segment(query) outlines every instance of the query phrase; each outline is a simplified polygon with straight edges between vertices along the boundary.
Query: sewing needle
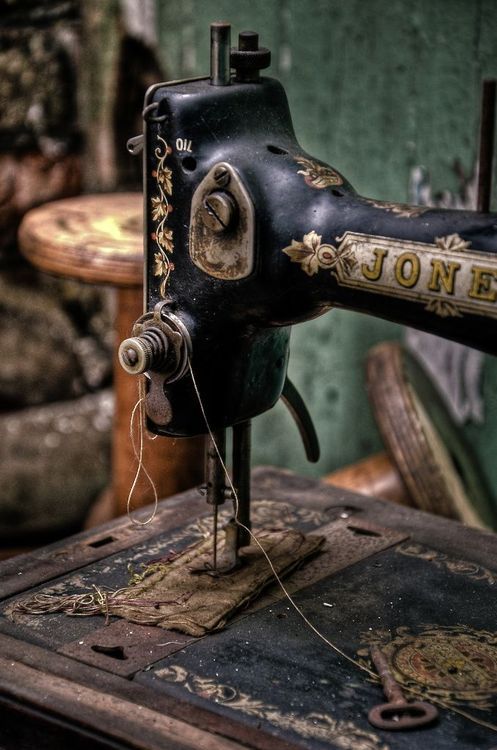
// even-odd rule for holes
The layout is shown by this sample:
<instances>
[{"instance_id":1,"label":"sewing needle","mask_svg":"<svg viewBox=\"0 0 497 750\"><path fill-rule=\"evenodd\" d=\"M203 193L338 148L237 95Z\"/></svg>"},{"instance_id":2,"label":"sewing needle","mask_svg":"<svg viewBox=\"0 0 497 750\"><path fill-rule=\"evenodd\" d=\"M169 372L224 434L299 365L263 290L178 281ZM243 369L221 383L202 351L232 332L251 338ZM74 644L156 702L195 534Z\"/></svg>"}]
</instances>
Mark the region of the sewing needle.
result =
<instances>
[{"instance_id":1,"label":"sewing needle","mask_svg":"<svg viewBox=\"0 0 497 750\"><path fill-rule=\"evenodd\" d=\"M213 570L217 572L217 538L218 516L218 504L215 502L213 510L213 522L214 526L213 527Z\"/></svg>"}]
</instances>

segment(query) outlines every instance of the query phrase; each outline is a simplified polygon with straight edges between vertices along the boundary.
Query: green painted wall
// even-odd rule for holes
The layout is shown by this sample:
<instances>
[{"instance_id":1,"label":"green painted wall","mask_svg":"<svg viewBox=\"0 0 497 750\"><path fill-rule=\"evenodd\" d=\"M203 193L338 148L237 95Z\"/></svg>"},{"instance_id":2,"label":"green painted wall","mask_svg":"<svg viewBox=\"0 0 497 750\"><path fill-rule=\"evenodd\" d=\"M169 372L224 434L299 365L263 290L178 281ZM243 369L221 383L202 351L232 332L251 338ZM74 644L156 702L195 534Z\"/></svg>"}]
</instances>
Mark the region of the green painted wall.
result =
<instances>
[{"instance_id":1,"label":"green painted wall","mask_svg":"<svg viewBox=\"0 0 497 750\"><path fill-rule=\"evenodd\" d=\"M387 200L407 200L410 169L417 164L428 167L434 192L459 188L453 165L457 158L468 176L475 165L480 83L483 77L497 76L497 3L493 0L277 0L158 0L158 17L164 63L170 78L208 73L209 23L214 20L230 20L235 34L246 29L259 31L262 45L272 48L274 62L268 73L281 79L287 91L297 133L304 148L342 171L360 193ZM317 468L307 465L296 432L282 406L255 422L254 461L275 463L308 473L323 473L379 449L381 444L370 413L364 386L363 361L368 348L378 341L402 335L398 326L357 314L335 311L316 321L294 328L290 375L303 394L315 419L324 454ZM494 459L497 442L497 368L494 360L488 360L485 367L486 423L483 427L470 426L467 430L479 450L489 476L497 488L497 463Z\"/></svg>"}]
</instances>

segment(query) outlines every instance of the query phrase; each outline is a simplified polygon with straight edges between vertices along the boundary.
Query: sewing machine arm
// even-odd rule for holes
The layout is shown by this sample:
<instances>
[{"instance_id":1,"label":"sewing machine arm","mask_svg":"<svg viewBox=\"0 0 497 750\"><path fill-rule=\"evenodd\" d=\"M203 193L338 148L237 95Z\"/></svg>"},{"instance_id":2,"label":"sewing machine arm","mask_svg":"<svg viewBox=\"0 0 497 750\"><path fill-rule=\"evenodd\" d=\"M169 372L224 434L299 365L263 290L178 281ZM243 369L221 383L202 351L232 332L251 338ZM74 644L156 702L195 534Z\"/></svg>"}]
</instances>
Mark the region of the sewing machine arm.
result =
<instances>
[{"instance_id":1,"label":"sewing machine arm","mask_svg":"<svg viewBox=\"0 0 497 750\"><path fill-rule=\"evenodd\" d=\"M316 317L333 307L352 309L416 327L489 351L495 351L497 310L497 215L379 202L359 195L338 171L306 154L296 141L284 89L275 79L263 78L255 82L236 82L216 87L207 79L154 86L147 94L144 113L145 129L146 315L134 331L142 337L147 328L162 327L167 357L163 349L144 359L139 351L126 363L134 339L124 343L120 355L128 369L149 374L147 409L150 427L160 434L186 436L207 431L187 369L190 358L211 428L216 429L242 422L271 408L283 392L286 374L291 324Z\"/></svg>"}]
</instances>

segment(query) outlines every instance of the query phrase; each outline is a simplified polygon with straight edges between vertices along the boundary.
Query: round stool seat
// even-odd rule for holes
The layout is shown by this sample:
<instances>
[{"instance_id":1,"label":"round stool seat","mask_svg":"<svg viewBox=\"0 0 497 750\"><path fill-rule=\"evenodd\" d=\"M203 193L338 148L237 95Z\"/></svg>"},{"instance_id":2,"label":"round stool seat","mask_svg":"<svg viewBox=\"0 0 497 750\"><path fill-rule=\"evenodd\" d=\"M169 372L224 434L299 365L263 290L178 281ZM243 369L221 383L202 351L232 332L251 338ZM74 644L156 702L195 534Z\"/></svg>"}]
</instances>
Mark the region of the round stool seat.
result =
<instances>
[{"instance_id":1,"label":"round stool seat","mask_svg":"<svg viewBox=\"0 0 497 750\"><path fill-rule=\"evenodd\" d=\"M104 283L116 286L141 286L143 277L143 199L141 193L114 193L108 194L79 196L49 203L29 211L22 221L19 231L19 242L22 253L37 268L50 273L91 283Z\"/></svg>"}]
</instances>

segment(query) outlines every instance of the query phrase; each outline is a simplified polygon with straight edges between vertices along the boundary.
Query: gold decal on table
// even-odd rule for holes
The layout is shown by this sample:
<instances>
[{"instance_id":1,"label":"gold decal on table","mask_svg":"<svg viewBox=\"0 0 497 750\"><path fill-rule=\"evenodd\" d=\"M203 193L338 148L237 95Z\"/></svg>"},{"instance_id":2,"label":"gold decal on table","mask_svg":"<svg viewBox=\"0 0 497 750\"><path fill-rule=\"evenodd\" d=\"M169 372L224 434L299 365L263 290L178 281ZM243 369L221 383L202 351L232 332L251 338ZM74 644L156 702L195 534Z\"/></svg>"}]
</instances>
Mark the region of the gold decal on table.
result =
<instances>
[{"instance_id":1,"label":"gold decal on table","mask_svg":"<svg viewBox=\"0 0 497 750\"><path fill-rule=\"evenodd\" d=\"M341 237L335 238L336 244L322 241L322 236L313 230L303 236L300 242L292 238L291 244L281 250L295 263L299 263L303 271L310 277L327 268L340 286L362 289L383 295L423 304L425 309L441 317L462 317L466 313L497 318L497 259L490 254L469 249L470 243L455 234L436 238L432 244L351 232L347 232Z\"/></svg>"},{"instance_id":2,"label":"gold decal on table","mask_svg":"<svg viewBox=\"0 0 497 750\"><path fill-rule=\"evenodd\" d=\"M187 692L220 705L264 721L283 730L293 732L302 737L330 743L341 750L389 750L388 746L374 732L362 729L353 722L338 720L327 714L314 712L300 717L296 712L285 713L276 707L241 691L231 685L220 683L213 678L201 677L188 671L178 664L156 669L155 676L165 681L181 685Z\"/></svg>"},{"instance_id":3,"label":"gold decal on table","mask_svg":"<svg viewBox=\"0 0 497 750\"><path fill-rule=\"evenodd\" d=\"M497 585L497 573L475 563L470 561L450 557L444 553L428 548L416 543L411 542L407 542L396 546L396 552L410 557L415 557L431 563L440 568L444 568L454 574L463 576L472 581L485 581L488 585L493 586Z\"/></svg>"},{"instance_id":4,"label":"gold decal on table","mask_svg":"<svg viewBox=\"0 0 497 750\"><path fill-rule=\"evenodd\" d=\"M445 705L455 707L470 707L480 710L494 709L497 704L497 633L485 630L478 630L466 625L443 626L437 625L425 625L418 633L405 626L398 627L394 631L380 630L363 633L361 639L365 647L360 649L357 654L361 663L371 669L370 648L377 645L387 659L394 679L412 695L433 702L442 701Z\"/></svg>"}]
</instances>

